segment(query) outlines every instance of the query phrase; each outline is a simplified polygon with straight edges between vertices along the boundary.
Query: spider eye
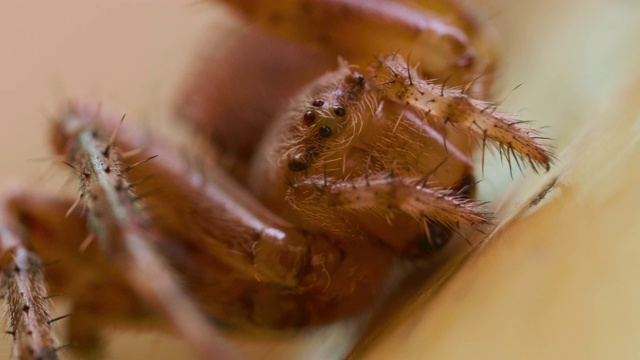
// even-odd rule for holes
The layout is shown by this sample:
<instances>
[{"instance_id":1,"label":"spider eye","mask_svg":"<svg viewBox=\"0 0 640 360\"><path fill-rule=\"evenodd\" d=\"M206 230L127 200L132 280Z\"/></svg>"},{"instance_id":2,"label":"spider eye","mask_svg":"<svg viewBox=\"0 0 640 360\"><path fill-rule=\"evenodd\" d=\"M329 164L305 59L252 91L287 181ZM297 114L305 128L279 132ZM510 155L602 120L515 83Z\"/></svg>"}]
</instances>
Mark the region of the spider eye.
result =
<instances>
[{"instance_id":1,"label":"spider eye","mask_svg":"<svg viewBox=\"0 0 640 360\"><path fill-rule=\"evenodd\" d=\"M451 230L441 226L430 223L429 226L429 235L423 234L419 235L416 241L417 249L420 254L427 254L435 252L441 249L448 244L449 240L451 236Z\"/></svg>"},{"instance_id":2,"label":"spider eye","mask_svg":"<svg viewBox=\"0 0 640 360\"><path fill-rule=\"evenodd\" d=\"M303 171L307 169L307 163L303 161L302 161L300 157L295 157L289 161L288 166L291 171L298 172Z\"/></svg>"},{"instance_id":3,"label":"spider eye","mask_svg":"<svg viewBox=\"0 0 640 360\"><path fill-rule=\"evenodd\" d=\"M336 115L341 117L346 115L346 111L344 107L340 105L338 105L333 108L335 115Z\"/></svg>"},{"instance_id":4,"label":"spider eye","mask_svg":"<svg viewBox=\"0 0 640 360\"><path fill-rule=\"evenodd\" d=\"M309 110L305 112L303 116L303 119L306 124L311 124L316 120L316 116L314 112L310 110Z\"/></svg>"},{"instance_id":5,"label":"spider eye","mask_svg":"<svg viewBox=\"0 0 640 360\"><path fill-rule=\"evenodd\" d=\"M312 102L312 106L317 107L322 107L324 105L324 101L321 99L316 99Z\"/></svg>"},{"instance_id":6,"label":"spider eye","mask_svg":"<svg viewBox=\"0 0 640 360\"><path fill-rule=\"evenodd\" d=\"M361 85L364 83L365 79L363 75L357 72L354 72L352 75L357 85Z\"/></svg>"},{"instance_id":7,"label":"spider eye","mask_svg":"<svg viewBox=\"0 0 640 360\"><path fill-rule=\"evenodd\" d=\"M320 127L319 132L320 136L324 138L327 138L331 136L332 134L332 130L329 126L323 125L325 126Z\"/></svg>"}]
</instances>

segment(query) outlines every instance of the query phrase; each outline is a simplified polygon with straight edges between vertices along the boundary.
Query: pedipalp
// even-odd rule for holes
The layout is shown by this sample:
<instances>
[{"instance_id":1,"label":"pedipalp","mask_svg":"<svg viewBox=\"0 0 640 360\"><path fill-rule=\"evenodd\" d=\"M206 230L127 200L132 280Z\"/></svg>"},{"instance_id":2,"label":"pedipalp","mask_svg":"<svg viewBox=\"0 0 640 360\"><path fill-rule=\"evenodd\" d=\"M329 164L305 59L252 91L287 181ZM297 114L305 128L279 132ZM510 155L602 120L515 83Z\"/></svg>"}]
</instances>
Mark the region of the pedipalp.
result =
<instances>
[{"instance_id":1,"label":"pedipalp","mask_svg":"<svg viewBox=\"0 0 640 360\"><path fill-rule=\"evenodd\" d=\"M481 141L483 157L487 141L491 141L502 155L511 163L512 156L520 167L517 156L528 162L534 170L540 165L547 171L553 162L553 155L545 145L540 142L537 131L523 127L520 122L516 120L511 116L500 112L495 104L473 99L466 94L464 89L448 88L441 84L437 84L427 80L422 80L398 54L379 60L377 65L372 66L372 70L379 80L380 86L390 99L394 99L408 106L420 116L431 119L445 129L450 126L459 130L468 132Z\"/></svg>"}]
</instances>

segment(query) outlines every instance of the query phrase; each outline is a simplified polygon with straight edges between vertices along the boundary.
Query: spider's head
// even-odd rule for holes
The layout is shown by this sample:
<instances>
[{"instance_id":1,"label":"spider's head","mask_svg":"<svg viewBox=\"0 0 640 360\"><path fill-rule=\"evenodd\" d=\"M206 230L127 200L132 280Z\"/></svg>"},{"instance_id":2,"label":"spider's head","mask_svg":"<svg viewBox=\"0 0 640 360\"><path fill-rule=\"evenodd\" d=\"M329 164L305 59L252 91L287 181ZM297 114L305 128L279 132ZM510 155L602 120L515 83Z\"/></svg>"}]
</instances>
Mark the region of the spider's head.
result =
<instances>
[{"instance_id":1,"label":"spider's head","mask_svg":"<svg viewBox=\"0 0 640 360\"><path fill-rule=\"evenodd\" d=\"M376 103L369 91L369 85L365 77L343 63L338 70L327 74L309 86L305 92L294 101L292 105L282 118L271 138L277 138L272 151L272 159L282 171L287 172L293 177L299 174L326 173L342 167L339 163L349 156L349 150L362 134L367 117L375 111Z\"/></svg>"},{"instance_id":2,"label":"spider's head","mask_svg":"<svg viewBox=\"0 0 640 360\"><path fill-rule=\"evenodd\" d=\"M274 186L281 186L287 183L294 183L308 176L319 175L335 178L342 178L345 171L357 164L367 161L362 151L364 138L371 132L370 120L374 115L379 104L372 92L370 82L352 67L343 62L336 71L329 72L312 83L297 97L293 99L291 104L282 114L263 139L252 166L253 189L258 193L273 193ZM277 197L281 195L275 194L270 196Z\"/></svg>"}]
</instances>

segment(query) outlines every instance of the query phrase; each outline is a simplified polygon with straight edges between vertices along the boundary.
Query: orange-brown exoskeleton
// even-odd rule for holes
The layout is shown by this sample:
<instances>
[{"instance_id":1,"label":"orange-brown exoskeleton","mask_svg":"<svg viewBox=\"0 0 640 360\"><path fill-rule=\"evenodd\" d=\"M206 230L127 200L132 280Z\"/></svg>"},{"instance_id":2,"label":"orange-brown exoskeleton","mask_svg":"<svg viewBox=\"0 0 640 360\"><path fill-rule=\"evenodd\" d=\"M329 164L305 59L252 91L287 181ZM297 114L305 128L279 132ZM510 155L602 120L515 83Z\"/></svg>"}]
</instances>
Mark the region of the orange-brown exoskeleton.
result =
<instances>
[{"instance_id":1,"label":"orange-brown exoskeleton","mask_svg":"<svg viewBox=\"0 0 640 360\"><path fill-rule=\"evenodd\" d=\"M52 135L53 147L80 180L78 199L57 199L31 189L17 188L5 191L0 210L0 248L3 262L2 287L16 357L24 359L56 359L60 345L52 335L47 290L72 297L73 315L68 319L70 343L77 351L99 355L101 329L107 325L148 321L172 326L202 358L235 358L238 354L224 342L214 326L282 329L321 325L363 312L379 295L393 261L398 258L424 258L444 247L455 233L489 228L491 214L474 200L473 151L493 146L510 161L548 170L553 155L534 133L487 101L495 55L476 23L451 1L420 1L292 0L280 2L249 0L230 3L249 25L231 44L205 57L184 91L177 110L197 131L213 141L210 147L229 161L191 166L175 148L135 127L134 123L90 102L75 102L56 120ZM43 274L41 259L63 259Z\"/></svg>"}]
</instances>

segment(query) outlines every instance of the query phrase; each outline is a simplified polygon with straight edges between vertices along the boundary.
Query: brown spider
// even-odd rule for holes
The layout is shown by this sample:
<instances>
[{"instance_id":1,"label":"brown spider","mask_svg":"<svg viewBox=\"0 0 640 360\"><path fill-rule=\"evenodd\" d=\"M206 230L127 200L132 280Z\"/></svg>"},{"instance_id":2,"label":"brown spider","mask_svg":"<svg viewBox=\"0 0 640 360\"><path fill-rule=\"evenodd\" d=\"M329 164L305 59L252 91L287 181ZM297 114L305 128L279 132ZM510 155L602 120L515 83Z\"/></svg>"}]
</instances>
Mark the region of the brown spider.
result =
<instances>
[{"instance_id":1,"label":"brown spider","mask_svg":"<svg viewBox=\"0 0 640 360\"><path fill-rule=\"evenodd\" d=\"M492 215L473 199L472 151L492 145L510 162L548 169L553 156L532 131L498 110L496 105L478 100L488 96L495 58L475 21L451 1L424 0L413 4L399 1L305 0L275 2L258 1L228 2L251 23L227 49L211 51L194 74L179 103L180 115L212 141L221 161L193 166L163 140L150 136L114 112L87 101L75 101L55 122L51 137L54 149L81 180L78 199L57 199L32 189L17 188L6 191L0 202L0 246L4 270L1 283L16 359L55 359L60 345L52 336L47 287L72 297L73 309L68 324L70 345L84 355L100 355L100 329L108 324L146 321L151 325L167 322L190 344L201 358L235 358L238 354L223 341L213 324L234 328L295 328L325 324L360 313L378 297L395 258L424 258L444 247L457 232L486 229ZM66 259L43 273L40 255ZM409 63L398 54L411 54Z\"/></svg>"}]
</instances>

